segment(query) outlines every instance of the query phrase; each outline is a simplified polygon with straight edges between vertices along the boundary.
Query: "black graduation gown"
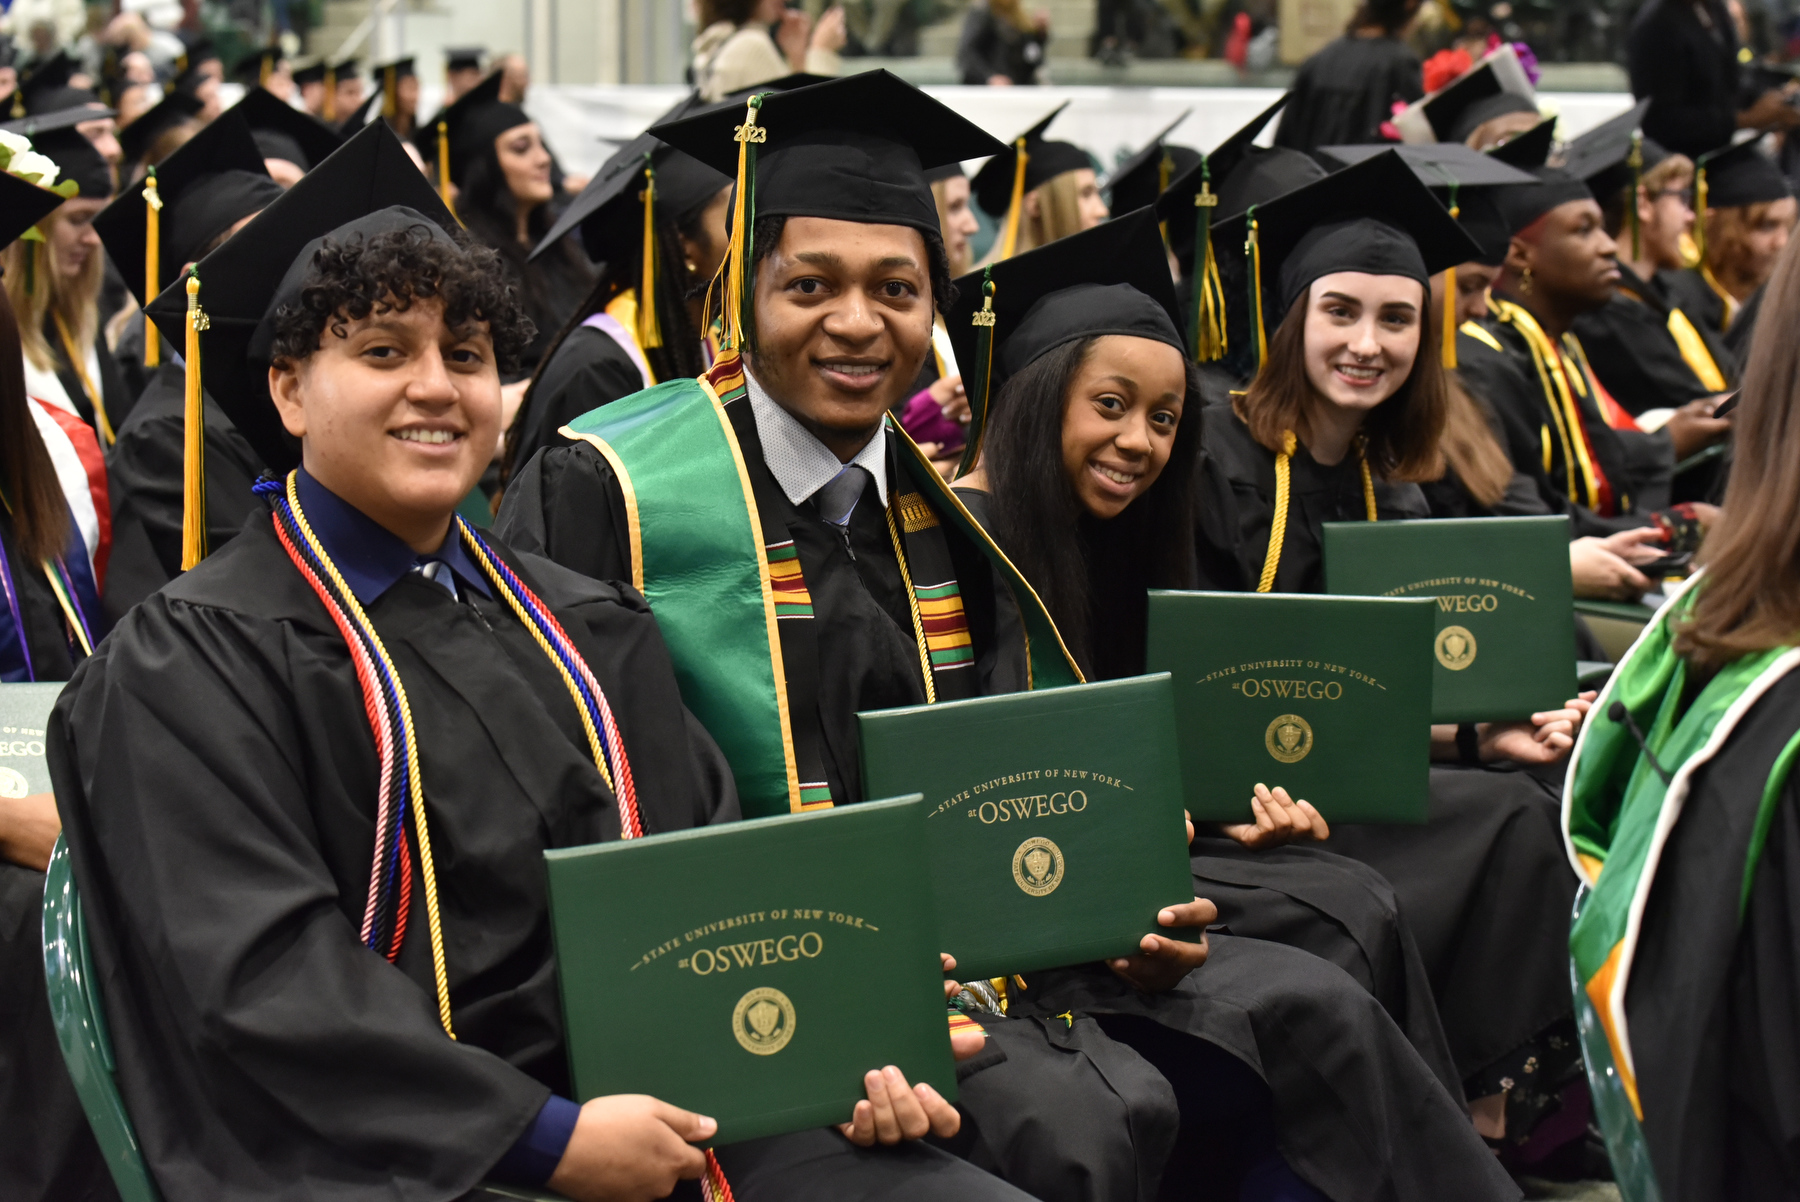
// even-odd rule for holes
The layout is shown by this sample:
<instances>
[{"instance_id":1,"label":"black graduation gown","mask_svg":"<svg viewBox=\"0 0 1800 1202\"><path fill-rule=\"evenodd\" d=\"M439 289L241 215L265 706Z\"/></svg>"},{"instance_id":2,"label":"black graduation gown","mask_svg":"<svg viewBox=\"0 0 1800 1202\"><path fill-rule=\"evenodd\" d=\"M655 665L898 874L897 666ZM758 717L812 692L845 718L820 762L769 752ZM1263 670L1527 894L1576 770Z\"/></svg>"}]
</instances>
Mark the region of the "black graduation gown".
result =
<instances>
[{"instance_id":1,"label":"black graduation gown","mask_svg":"<svg viewBox=\"0 0 1800 1202\"><path fill-rule=\"evenodd\" d=\"M0 1197L57 1199L84 1202L117 1197L69 1078L51 1020L45 984L41 938L44 874L0 859L0 1126L8 1133L0 1142ZM38 681L67 681L74 668L61 609L40 569L22 561L9 516L0 512L0 535L22 619L22 634Z\"/></svg>"},{"instance_id":2,"label":"black graduation gown","mask_svg":"<svg viewBox=\"0 0 1800 1202\"><path fill-rule=\"evenodd\" d=\"M100 390L107 417L116 435L132 407L134 398L127 388L120 366L107 346L103 334L97 334L94 345L99 368L99 377L93 382ZM56 375L80 417L99 434L99 428L90 398L62 345L52 317L45 317L45 335L54 357Z\"/></svg>"},{"instance_id":3,"label":"black graduation gown","mask_svg":"<svg viewBox=\"0 0 1800 1202\"><path fill-rule=\"evenodd\" d=\"M1800 777L1790 774L1779 796L1745 908L1739 909L1744 854L1771 766L1800 726L1800 677L1790 674L1777 683L1746 713L1715 757L1697 770L1650 890L1625 1001L1644 1113L1644 1132L1664 1202L1699 1202L1725 1198L1746 1202L1775 1202L1800 1196L1800 1041L1794 1020L1800 1005Z\"/></svg>"},{"instance_id":4,"label":"black graduation gown","mask_svg":"<svg viewBox=\"0 0 1800 1202\"><path fill-rule=\"evenodd\" d=\"M1244 422L1227 406L1208 406L1203 411L1200 487L1196 489L1197 544L1202 587L1230 591L1252 591L1260 579L1271 531L1276 489L1275 455L1255 441ZM1290 495L1287 525L1273 592L1323 592L1322 523L1367 519L1360 463L1353 453L1331 467L1319 464L1302 444L1290 459ZM1425 518L1430 511L1417 484L1375 481L1377 515L1384 520Z\"/></svg>"},{"instance_id":5,"label":"black graduation gown","mask_svg":"<svg viewBox=\"0 0 1800 1202\"><path fill-rule=\"evenodd\" d=\"M1567 471L1545 390L1523 335L1512 324L1489 318L1475 324L1502 349L1497 351L1483 338L1458 333L1459 376L1469 391L1487 404L1500 423L1504 445L1516 471L1532 478L1548 510L1570 514L1574 536L1600 536L1647 524L1647 514L1668 504L1674 460L1673 445L1667 431L1616 430L1604 423L1594 397L1577 398L1594 459L1611 485L1616 513L1603 515L1567 494Z\"/></svg>"},{"instance_id":6,"label":"black graduation gown","mask_svg":"<svg viewBox=\"0 0 1800 1202\"><path fill-rule=\"evenodd\" d=\"M1733 23L1723 3L1708 0L1711 29L1699 23L1690 0L1650 0L1634 18L1627 38L1627 61L1633 95L1653 102L1643 121L1643 133L1670 151L1694 158L1729 143L1736 129L1736 114L1739 108L1737 46Z\"/></svg>"},{"instance_id":7,"label":"black graduation gown","mask_svg":"<svg viewBox=\"0 0 1800 1202\"><path fill-rule=\"evenodd\" d=\"M1324 46L1301 65L1274 137L1275 145L1310 153L1322 146L1384 141L1378 127L1390 118L1393 101L1413 102L1423 96L1422 67L1416 55L1399 39L1388 37L1363 38L1345 35Z\"/></svg>"},{"instance_id":8,"label":"black graduation gown","mask_svg":"<svg viewBox=\"0 0 1800 1202\"><path fill-rule=\"evenodd\" d=\"M590 410L640 391L644 386L641 373L625 349L605 331L582 325L571 332L544 366L516 421L519 431L513 462L523 464L543 447L563 445L566 441L557 431Z\"/></svg>"},{"instance_id":9,"label":"black graduation gown","mask_svg":"<svg viewBox=\"0 0 1800 1202\"><path fill-rule=\"evenodd\" d=\"M377 754L346 643L264 520L132 612L69 685L51 720L49 755L118 1063L117 1083L164 1197L264 1196L305 1181L310 1199L452 1198L474 1185L524 1130L552 1090L569 1094L541 852L617 837L618 815L557 671L503 602L466 590L461 602L419 577L405 577L367 607L408 689L428 798L457 1041L439 1026L425 909L416 896L398 964L389 966L359 943L377 795ZM719 751L681 706L666 651L639 596L496 547L557 614L612 700L651 833L735 818L736 797Z\"/></svg>"},{"instance_id":10,"label":"black graduation gown","mask_svg":"<svg viewBox=\"0 0 1800 1202\"><path fill-rule=\"evenodd\" d=\"M180 573L184 501L183 468L185 452L185 385L182 367L166 365L158 369L123 426L107 462L113 526L113 550L103 602L113 622ZM218 551L241 530L251 513L263 510L250 489L264 468L257 454L210 396L203 396L207 530L210 551Z\"/></svg>"},{"instance_id":11,"label":"black graduation gown","mask_svg":"<svg viewBox=\"0 0 1800 1202\"><path fill-rule=\"evenodd\" d=\"M1601 383L1619 404L1635 416L1654 408L1674 408L1713 393L1686 362L1667 325L1672 307L1655 279L1647 282L1621 263L1621 283L1612 300L1600 309L1577 318L1572 327ZM1689 318L1729 383L1735 379L1735 363L1713 331L1690 314Z\"/></svg>"},{"instance_id":12,"label":"black graduation gown","mask_svg":"<svg viewBox=\"0 0 1800 1202\"><path fill-rule=\"evenodd\" d=\"M1087 1027L1079 1034L1063 1023L982 1015L978 1019L990 1032L990 1053L958 1067L968 1131L948 1146L1047 1202L1083 1202L1152 1197L1175 1132L1174 1100L1167 1086L1132 1050ZM792 505L767 469L748 397L726 405L761 511L776 514L796 543L813 606L820 672L816 711L825 775L838 805L862 801L856 712L926 702L909 611L878 495L871 480L852 516L847 537L817 515L811 502ZM506 540L598 579L629 579L631 566L623 496L609 464L585 441L545 450L523 466L510 484L495 527ZM996 627L992 568L983 556L945 526L972 637L982 693L1017 691L1025 687L1023 640L1016 626ZM1071 1128L1067 1117L1079 1114L1091 1119ZM890 452L890 481L899 468Z\"/></svg>"},{"instance_id":13,"label":"black graduation gown","mask_svg":"<svg viewBox=\"0 0 1800 1202\"><path fill-rule=\"evenodd\" d=\"M1734 356L1740 365L1748 363L1752 340L1766 289L1766 283L1744 301L1730 327L1723 335L1722 342L1728 353Z\"/></svg>"},{"instance_id":14,"label":"black graduation gown","mask_svg":"<svg viewBox=\"0 0 1800 1202\"><path fill-rule=\"evenodd\" d=\"M1740 308L1737 317L1727 323L1727 306L1724 299L1707 281L1698 269L1666 269L1656 273L1655 281L1672 306L1681 308L1712 345L1723 346L1732 358L1730 365L1720 364L1735 376L1743 367L1738 347L1730 339L1731 331L1736 329L1744 310Z\"/></svg>"},{"instance_id":15,"label":"black graduation gown","mask_svg":"<svg viewBox=\"0 0 1800 1202\"><path fill-rule=\"evenodd\" d=\"M1330 850L1372 865L1387 878L1416 937L1458 1075L1464 1082L1570 1014L1565 943L1573 884L1554 824L1538 812L1547 802L1535 780L1523 774L1432 770L1429 817L1425 826L1333 827ZM1198 536L1202 569L1220 568L1205 586L1240 592L1254 587L1261 569L1273 507L1273 454L1252 440L1241 420L1214 423L1209 408L1203 435ZM1294 491L1275 592L1323 592L1320 523L1364 517L1359 474L1352 458L1337 467L1337 504L1301 504L1302 464L1313 474L1319 467L1298 450L1290 468ZM1490 930L1505 931L1503 944L1488 943Z\"/></svg>"}]
</instances>

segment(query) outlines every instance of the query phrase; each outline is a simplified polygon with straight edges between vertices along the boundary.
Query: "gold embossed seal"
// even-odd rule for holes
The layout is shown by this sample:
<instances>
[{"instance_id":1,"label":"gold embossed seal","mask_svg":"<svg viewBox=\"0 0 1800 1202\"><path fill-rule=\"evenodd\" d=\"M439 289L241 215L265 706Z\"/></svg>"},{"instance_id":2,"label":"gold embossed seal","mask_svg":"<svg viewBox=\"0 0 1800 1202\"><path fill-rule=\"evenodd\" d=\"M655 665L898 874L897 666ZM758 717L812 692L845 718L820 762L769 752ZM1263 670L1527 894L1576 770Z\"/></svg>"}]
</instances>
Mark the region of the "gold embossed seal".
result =
<instances>
[{"instance_id":1,"label":"gold embossed seal","mask_svg":"<svg viewBox=\"0 0 1800 1202\"><path fill-rule=\"evenodd\" d=\"M1018 887L1031 896L1042 897L1054 892L1062 881L1065 871L1065 859L1059 847L1048 838L1032 837L1023 842L1016 850L1012 858L1012 874Z\"/></svg>"},{"instance_id":2,"label":"gold embossed seal","mask_svg":"<svg viewBox=\"0 0 1800 1202\"><path fill-rule=\"evenodd\" d=\"M1314 740L1313 730L1304 718L1295 714L1284 714L1275 718L1265 730L1265 747L1269 754L1279 762L1291 764L1303 759L1312 751Z\"/></svg>"},{"instance_id":3,"label":"gold embossed seal","mask_svg":"<svg viewBox=\"0 0 1800 1202\"><path fill-rule=\"evenodd\" d=\"M12 768L0 767L0 797L11 798L23 798L29 794L29 784L25 776Z\"/></svg>"},{"instance_id":4,"label":"gold embossed seal","mask_svg":"<svg viewBox=\"0 0 1800 1202\"><path fill-rule=\"evenodd\" d=\"M732 1016L733 1032L740 1045L755 1055L772 1055L782 1050L791 1040L796 1024L796 1012L791 1000L779 990L769 987L759 987L749 991L737 1002Z\"/></svg>"},{"instance_id":5,"label":"gold embossed seal","mask_svg":"<svg viewBox=\"0 0 1800 1202\"><path fill-rule=\"evenodd\" d=\"M1446 668L1452 671L1460 671L1473 664L1477 655L1477 643L1475 637L1467 628L1457 625L1449 625L1438 633L1434 646L1437 659Z\"/></svg>"}]
</instances>

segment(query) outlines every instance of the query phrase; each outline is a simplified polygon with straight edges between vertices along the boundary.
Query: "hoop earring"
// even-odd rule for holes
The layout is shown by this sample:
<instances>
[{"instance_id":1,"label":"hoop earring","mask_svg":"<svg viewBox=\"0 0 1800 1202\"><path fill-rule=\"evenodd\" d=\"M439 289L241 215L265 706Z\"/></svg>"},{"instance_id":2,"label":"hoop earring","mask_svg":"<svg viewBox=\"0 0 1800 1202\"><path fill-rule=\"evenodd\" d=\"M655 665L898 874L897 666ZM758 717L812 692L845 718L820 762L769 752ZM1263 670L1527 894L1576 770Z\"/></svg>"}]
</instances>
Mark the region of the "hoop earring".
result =
<instances>
[{"instance_id":1,"label":"hoop earring","mask_svg":"<svg viewBox=\"0 0 1800 1202\"><path fill-rule=\"evenodd\" d=\"M1522 269L1520 280L1520 290L1522 294L1530 294L1532 290L1532 269L1528 266Z\"/></svg>"}]
</instances>

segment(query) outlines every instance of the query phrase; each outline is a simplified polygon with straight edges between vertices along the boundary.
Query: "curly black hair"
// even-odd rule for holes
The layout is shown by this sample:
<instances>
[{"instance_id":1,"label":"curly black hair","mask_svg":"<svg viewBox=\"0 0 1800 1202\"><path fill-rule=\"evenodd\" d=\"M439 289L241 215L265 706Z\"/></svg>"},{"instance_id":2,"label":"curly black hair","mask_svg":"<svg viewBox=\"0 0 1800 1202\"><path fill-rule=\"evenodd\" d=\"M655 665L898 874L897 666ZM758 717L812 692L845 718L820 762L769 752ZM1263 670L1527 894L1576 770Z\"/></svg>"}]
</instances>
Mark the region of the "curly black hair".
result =
<instances>
[{"instance_id":1,"label":"curly black hair","mask_svg":"<svg viewBox=\"0 0 1800 1202\"><path fill-rule=\"evenodd\" d=\"M417 226L339 242L326 238L314 257L297 305L281 305L276 314L271 358L299 362L318 350L325 329L344 338L347 324L375 313L407 310L415 300L431 298L443 302L445 323L453 329L486 324L501 374L513 373L536 332L495 252L459 230L449 232L450 243Z\"/></svg>"},{"instance_id":2,"label":"curly black hair","mask_svg":"<svg viewBox=\"0 0 1800 1202\"><path fill-rule=\"evenodd\" d=\"M946 313L955 303L957 292L950 275L947 256L940 233L920 229L926 248L928 277L935 309L940 313ZM753 254L751 287L754 292L754 273L763 261L772 255L780 242L787 220L784 215L759 216L753 226ZM753 321L747 321L746 339L749 349L754 351L756 342Z\"/></svg>"}]
</instances>

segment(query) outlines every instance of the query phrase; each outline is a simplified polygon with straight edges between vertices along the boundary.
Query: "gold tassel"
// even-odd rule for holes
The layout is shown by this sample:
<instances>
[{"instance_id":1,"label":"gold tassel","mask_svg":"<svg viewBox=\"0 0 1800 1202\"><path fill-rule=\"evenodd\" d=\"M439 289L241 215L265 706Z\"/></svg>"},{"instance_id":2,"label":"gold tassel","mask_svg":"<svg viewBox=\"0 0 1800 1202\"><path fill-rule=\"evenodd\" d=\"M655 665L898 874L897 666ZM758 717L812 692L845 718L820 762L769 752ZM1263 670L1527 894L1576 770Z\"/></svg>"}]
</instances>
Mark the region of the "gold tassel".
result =
<instances>
[{"instance_id":1,"label":"gold tassel","mask_svg":"<svg viewBox=\"0 0 1800 1202\"><path fill-rule=\"evenodd\" d=\"M441 200L454 216L455 211L452 196L451 170L447 128L447 122L440 120L437 124L437 159L438 189Z\"/></svg>"},{"instance_id":2,"label":"gold tassel","mask_svg":"<svg viewBox=\"0 0 1800 1202\"><path fill-rule=\"evenodd\" d=\"M743 346L744 326L743 305L753 233L749 226L754 220L755 207L751 193L754 187L754 145L766 142L767 130L755 122L765 93L758 93L748 98L744 123L734 129L734 138L739 146L730 238L725 265L725 287L722 299L722 344L740 352Z\"/></svg>"},{"instance_id":3,"label":"gold tassel","mask_svg":"<svg viewBox=\"0 0 1800 1202\"><path fill-rule=\"evenodd\" d=\"M397 91L396 70L392 65L383 69L383 116L391 122L397 118Z\"/></svg>"},{"instance_id":4,"label":"gold tassel","mask_svg":"<svg viewBox=\"0 0 1800 1202\"><path fill-rule=\"evenodd\" d=\"M1641 257L1639 204L1642 185L1642 169L1643 163L1641 130L1633 130L1632 144L1627 162L1632 171L1632 183L1628 212L1631 228L1631 252L1634 262Z\"/></svg>"},{"instance_id":5,"label":"gold tassel","mask_svg":"<svg viewBox=\"0 0 1800 1202\"><path fill-rule=\"evenodd\" d=\"M1259 374L1267 359L1267 345L1263 309L1260 263L1259 226L1252 206L1248 212L1247 256L1250 262L1251 274L1251 297L1257 349L1257 370Z\"/></svg>"},{"instance_id":6,"label":"gold tassel","mask_svg":"<svg viewBox=\"0 0 1800 1202\"><path fill-rule=\"evenodd\" d=\"M1457 296L1457 274L1455 264L1444 271L1443 325L1441 351L1441 366L1447 370L1455 370L1458 365L1456 346L1457 326L1456 320ZM1450 187L1448 212L1454 222L1460 218L1457 184L1453 181Z\"/></svg>"},{"instance_id":7,"label":"gold tassel","mask_svg":"<svg viewBox=\"0 0 1800 1202\"><path fill-rule=\"evenodd\" d=\"M198 303L200 286L196 271L190 271L186 285L187 309L185 344L185 399L183 483L182 570L186 571L199 563L207 555L204 470L204 424L202 398L200 332L210 327L210 321Z\"/></svg>"},{"instance_id":8,"label":"gold tassel","mask_svg":"<svg viewBox=\"0 0 1800 1202\"><path fill-rule=\"evenodd\" d=\"M323 117L328 122L334 122L336 118L335 94L336 90L336 73L335 68L328 67L325 74L325 88L323 96Z\"/></svg>"},{"instance_id":9,"label":"gold tassel","mask_svg":"<svg viewBox=\"0 0 1800 1202\"><path fill-rule=\"evenodd\" d=\"M155 165L148 168L143 193L146 209L146 232L144 306L146 310L150 302L157 296L159 288L160 214L163 204L158 190ZM146 367L159 367L161 337L155 325L145 314L145 344L143 362Z\"/></svg>"},{"instance_id":10,"label":"gold tassel","mask_svg":"<svg viewBox=\"0 0 1800 1202\"><path fill-rule=\"evenodd\" d=\"M1222 359L1227 351L1227 324L1221 278L1210 236L1212 212L1220 201L1210 188L1209 166L1204 164L1201 188L1195 197L1195 206L1200 211L1196 224L1196 253L1197 257L1194 348L1197 362L1210 362Z\"/></svg>"},{"instance_id":11,"label":"gold tassel","mask_svg":"<svg viewBox=\"0 0 1800 1202\"><path fill-rule=\"evenodd\" d=\"M266 87L273 70L273 60L269 55L264 55L260 63L259 76L259 86Z\"/></svg>"},{"instance_id":12,"label":"gold tassel","mask_svg":"<svg viewBox=\"0 0 1800 1202\"><path fill-rule=\"evenodd\" d=\"M1708 185L1705 165L1701 165L1696 170L1693 239L1695 246L1695 255L1696 265L1704 264L1706 253L1705 225L1708 199Z\"/></svg>"},{"instance_id":13,"label":"gold tassel","mask_svg":"<svg viewBox=\"0 0 1800 1202\"><path fill-rule=\"evenodd\" d=\"M643 242L638 300L636 335L641 351L663 346L656 311L657 246L654 227L655 173L646 156L645 189L640 193L643 203Z\"/></svg>"},{"instance_id":14,"label":"gold tassel","mask_svg":"<svg viewBox=\"0 0 1800 1202\"><path fill-rule=\"evenodd\" d=\"M1026 170L1029 157L1026 151L1026 140L1021 137L1015 141L1015 175L1009 205L999 261L1010 259L1015 253L1022 214Z\"/></svg>"}]
</instances>

